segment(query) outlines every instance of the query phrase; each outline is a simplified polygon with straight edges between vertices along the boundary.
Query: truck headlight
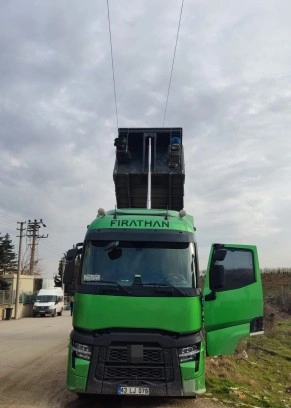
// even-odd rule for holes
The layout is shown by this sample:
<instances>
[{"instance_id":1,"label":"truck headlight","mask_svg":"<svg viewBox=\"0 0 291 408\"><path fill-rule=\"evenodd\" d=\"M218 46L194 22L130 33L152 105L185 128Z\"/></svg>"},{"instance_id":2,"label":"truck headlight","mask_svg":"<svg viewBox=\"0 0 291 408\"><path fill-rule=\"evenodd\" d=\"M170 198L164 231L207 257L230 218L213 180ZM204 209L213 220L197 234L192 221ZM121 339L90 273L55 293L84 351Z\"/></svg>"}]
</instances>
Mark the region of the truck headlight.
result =
<instances>
[{"instance_id":1,"label":"truck headlight","mask_svg":"<svg viewBox=\"0 0 291 408\"><path fill-rule=\"evenodd\" d=\"M92 347L87 345L75 342L73 342L72 350L74 351L77 357L87 360L90 360L92 352Z\"/></svg>"},{"instance_id":2,"label":"truck headlight","mask_svg":"<svg viewBox=\"0 0 291 408\"><path fill-rule=\"evenodd\" d=\"M200 351L197 345L190 345L192 346L185 347L178 349L178 353L180 362L184 362L196 360Z\"/></svg>"}]
</instances>

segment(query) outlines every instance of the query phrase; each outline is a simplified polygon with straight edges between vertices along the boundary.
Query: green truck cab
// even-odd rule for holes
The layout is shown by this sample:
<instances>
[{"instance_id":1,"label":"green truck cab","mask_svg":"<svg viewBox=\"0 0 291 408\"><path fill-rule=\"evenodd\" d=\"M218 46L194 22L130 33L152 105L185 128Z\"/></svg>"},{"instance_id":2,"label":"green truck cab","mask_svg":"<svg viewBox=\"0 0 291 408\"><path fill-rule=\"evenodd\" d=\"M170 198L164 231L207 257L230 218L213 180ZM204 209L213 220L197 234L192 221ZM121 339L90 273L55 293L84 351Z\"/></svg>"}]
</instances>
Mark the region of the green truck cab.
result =
<instances>
[{"instance_id":1,"label":"green truck cab","mask_svg":"<svg viewBox=\"0 0 291 408\"><path fill-rule=\"evenodd\" d=\"M88 227L83 244L68 251L64 280L65 285L75 281L75 297L73 319L73 329L70 336L67 375L67 388L79 394L96 394L194 397L205 392L205 355L221 355L234 353L238 340L249 335L262 333L263 299L260 272L256 247L245 245L213 244L210 253L203 294L201 288L194 219L183 210L184 161L183 156L182 129L178 128L146 129L119 129L119 137L115 140L116 152L116 161L113 174L118 207L110 211L98 210L97 216ZM75 261L80 255L80 261L77 266Z\"/></svg>"}]
</instances>

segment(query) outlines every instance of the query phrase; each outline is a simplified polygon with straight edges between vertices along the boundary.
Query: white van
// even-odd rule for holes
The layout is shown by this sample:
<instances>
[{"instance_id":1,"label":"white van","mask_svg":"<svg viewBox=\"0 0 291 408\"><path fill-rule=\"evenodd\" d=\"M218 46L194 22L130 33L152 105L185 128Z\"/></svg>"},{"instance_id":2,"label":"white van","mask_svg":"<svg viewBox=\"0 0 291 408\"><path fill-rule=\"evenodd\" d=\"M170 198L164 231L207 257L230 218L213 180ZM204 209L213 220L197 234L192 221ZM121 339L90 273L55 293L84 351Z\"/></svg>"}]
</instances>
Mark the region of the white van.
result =
<instances>
[{"instance_id":1,"label":"white van","mask_svg":"<svg viewBox=\"0 0 291 408\"><path fill-rule=\"evenodd\" d=\"M61 316L64 309L64 294L62 288L58 287L48 289L42 289L38 292L36 300L34 304L32 313L33 317L39 315L41 316L50 315L53 317L57 315Z\"/></svg>"}]
</instances>

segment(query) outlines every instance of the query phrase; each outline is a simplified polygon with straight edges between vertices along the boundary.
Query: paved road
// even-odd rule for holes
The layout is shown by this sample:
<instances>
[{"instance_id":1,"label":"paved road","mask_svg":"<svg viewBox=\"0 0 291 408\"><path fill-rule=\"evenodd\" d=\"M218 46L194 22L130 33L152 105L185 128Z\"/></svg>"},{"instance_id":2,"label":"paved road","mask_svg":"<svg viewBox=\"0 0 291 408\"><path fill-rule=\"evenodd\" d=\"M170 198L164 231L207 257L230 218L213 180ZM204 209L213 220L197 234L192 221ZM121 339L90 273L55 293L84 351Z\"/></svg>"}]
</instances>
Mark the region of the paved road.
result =
<instances>
[{"instance_id":1,"label":"paved road","mask_svg":"<svg viewBox=\"0 0 291 408\"><path fill-rule=\"evenodd\" d=\"M190 408L221 408L222 405L201 397L196 400L132 397L127 398L117 397L103 397L97 396L85 400L80 400L65 388L67 349L69 334L72 328L72 321L68 311L62 316L52 317L26 318L18 320L0 321L0 338L1 342L0 355L0 408L79 408L84 407L89 408L93 407L104 408L112 407L121 408L171 408L177 407Z\"/></svg>"}]
</instances>

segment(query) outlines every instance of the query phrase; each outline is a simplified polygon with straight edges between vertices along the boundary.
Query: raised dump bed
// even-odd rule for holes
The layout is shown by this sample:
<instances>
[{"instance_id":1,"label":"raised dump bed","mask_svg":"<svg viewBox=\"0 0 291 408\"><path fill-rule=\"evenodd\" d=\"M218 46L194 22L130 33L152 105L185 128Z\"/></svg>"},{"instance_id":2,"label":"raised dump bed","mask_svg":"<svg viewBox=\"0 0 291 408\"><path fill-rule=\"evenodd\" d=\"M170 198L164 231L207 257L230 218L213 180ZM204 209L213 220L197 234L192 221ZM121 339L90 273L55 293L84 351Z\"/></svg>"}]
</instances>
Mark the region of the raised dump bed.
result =
<instances>
[{"instance_id":1,"label":"raised dump bed","mask_svg":"<svg viewBox=\"0 0 291 408\"><path fill-rule=\"evenodd\" d=\"M182 139L182 128L120 128L118 131L118 138L115 139L116 153L116 158L113 175L117 204L117 208L147 208L148 182L148 175L149 137L151 140L151 208L158 209L181 210L183 207L185 172Z\"/></svg>"}]
</instances>

